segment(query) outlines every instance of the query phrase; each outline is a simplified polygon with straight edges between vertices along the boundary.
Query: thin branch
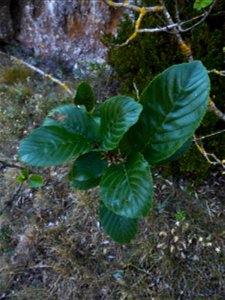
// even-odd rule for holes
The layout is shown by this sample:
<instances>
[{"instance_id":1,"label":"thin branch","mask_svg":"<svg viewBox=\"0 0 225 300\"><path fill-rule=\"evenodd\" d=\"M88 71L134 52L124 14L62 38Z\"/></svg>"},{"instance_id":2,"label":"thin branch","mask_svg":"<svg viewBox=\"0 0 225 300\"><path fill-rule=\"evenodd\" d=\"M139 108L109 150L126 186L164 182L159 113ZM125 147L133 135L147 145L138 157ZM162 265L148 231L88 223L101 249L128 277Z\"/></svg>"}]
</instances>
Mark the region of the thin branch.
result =
<instances>
[{"instance_id":1,"label":"thin branch","mask_svg":"<svg viewBox=\"0 0 225 300\"><path fill-rule=\"evenodd\" d=\"M193 141L197 141L212 137L220 134L225 132L225 129L218 131L207 135L200 137L196 137L196 135L193 139Z\"/></svg>"},{"instance_id":2,"label":"thin branch","mask_svg":"<svg viewBox=\"0 0 225 300\"><path fill-rule=\"evenodd\" d=\"M129 4L128 0L123 3L118 3L111 1L105 0L105 3L110 6L116 8L127 8L133 11L140 13L144 10L147 13L158 12L162 11L162 6L159 5L155 6L145 7L141 7L134 5Z\"/></svg>"},{"instance_id":3,"label":"thin branch","mask_svg":"<svg viewBox=\"0 0 225 300\"><path fill-rule=\"evenodd\" d=\"M201 17L201 15L196 17L195 17L191 19L184 21L183 21L180 23L174 23L169 25L163 26L165 27L148 28L139 29L138 32L139 33L146 33L163 32L167 32L175 34L178 32L170 32L172 28L173 29L177 29L179 32L179 27L182 25L192 22L193 20Z\"/></svg>"},{"instance_id":4,"label":"thin branch","mask_svg":"<svg viewBox=\"0 0 225 300\"><path fill-rule=\"evenodd\" d=\"M178 26L179 31L181 27L180 26L181 22L179 8L178 1L176 0L174 0L175 8L176 22L177 20Z\"/></svg>"},{"instance_id":5,"label":"thin branch","mask_svg":"<svg viewBox=\"0 0 225 300\"><path fill-rule=\"evenodd\" d=\"M224 170L222 173L223 174L225 174L225 165L225 160L221 160L213 153L208 153L204 148L201 142L194 136L194 141L196 146L199 151L205 158L209 164L214 165L221 165Z\"/></svg>"},{"instance_id":6,"label":"thin branch","mask_svg":"<svg viewBox=\"0 0 225 300\"><path fill-rule=\"evenodd\" d=\"M23 60L19 59L14 56L8 54L2 51L0 51L0 54L9 58L14 62L20 64L24 65L30 69L46 78L50 79L53 82L57 84L64 89L73 97L75 96L75 94L67 85L67 84L62 82L58 79L49 74L46 73L40 69L28 63Z\"/></svg>"},{"instance_id":7,"label":"thin branch","mask_svg":"<svg viewBox=\"0 0 225 300\"><path fill-rule=\"evenodd\" d=\"M224 121L225 121L225 113L224 113L217 108L214 102L210 99L208 107L208 110L212 112L220 119Z\"/></svg>"},{"instance_id":8,"label":"thin branch","mask_svg":"<svg viewBox=\"0 0 225 300\"><path fill-rule=\"evenodd\" d=\"M23 169L23 167L19 166L20 165L10 164L4 161L0 160L0 171L6 168L12 168Z\"/></svg>"},{"instance_id":9,"label":"thin branch","mask_svg":"<svg viewBox=\"0 0 225 300\"><path fill-rule=\"evenodd\" d=\"M225 70L221 70L221 71L214 69L210 70L209 69L208 73L213 73L217 75L224 76L225 76Z\"/></svg>"},{"instance_id":10,"label":"thin branch","mask_svg":"<svg viewBox=\"0 0 225 300\"><path fill-rule=\"evenodd\" d=\"M209 15L211 12L217 1L218 0L214 0L212 4L208 10L209 11L206 11L203 15L202 19L197 22L191 26L192 27L186 28L184 29L180 28L180 32L185 32L189 31L200 24L205 21L205 20Z\"/></svg>"},{"instance_id":11,"label":"thin branch","mask_svg":"<svg viewBox=\"0 0 225 300\"><path fill-rule=\"evenodd\" d=\"M138 31L141 24L141 22L146 13L145 9L144 11L143 9L140 13L138 18L135 23L135 29L133 33L125 42L120 45L120 47L127 45L127 44L137 36Z\"/></svg>"},{"instance_id":12,"label":"thin branch","mask_svg":"<svg viewBox=\"0 0 225 300\"><path fill-rule=\"evenodd\" d=\"M193 61L193 58L191 49L184 41L182 37L179 32L179 31L176 27L172 29L172 31L175 35L177 39L178 44L182 53L186 56L188 61ZM174 22L164 3L164 1L161 1L161 5L163 6L163 13L166 20L168 26L173 26L174 24Z\"/></svg>"},{"instance_id":13,"label":"thin branch","mask_svg":"<svg viewBox=\"0 0 225 300\"><path fill-rule=\"evenodd\" d=\"M23 183L20 183L19 185L12 195L8 201L6 201L3 207L0 211L0 215L9 207L13 204L14 200L16 199L20 192L23 185Z\"/></svg>"},{"instance_id":14,"label":"thin branch","mask_svg":"<svg viewBox=\"0 0 225 300\"><path fill-rule=\"evenodd\" d=\"M136 96L139 103L140 100L140 95L139 91L135 82L133 82L133 86L135 90L136 94Z\"/></svg>"}]
</instances>

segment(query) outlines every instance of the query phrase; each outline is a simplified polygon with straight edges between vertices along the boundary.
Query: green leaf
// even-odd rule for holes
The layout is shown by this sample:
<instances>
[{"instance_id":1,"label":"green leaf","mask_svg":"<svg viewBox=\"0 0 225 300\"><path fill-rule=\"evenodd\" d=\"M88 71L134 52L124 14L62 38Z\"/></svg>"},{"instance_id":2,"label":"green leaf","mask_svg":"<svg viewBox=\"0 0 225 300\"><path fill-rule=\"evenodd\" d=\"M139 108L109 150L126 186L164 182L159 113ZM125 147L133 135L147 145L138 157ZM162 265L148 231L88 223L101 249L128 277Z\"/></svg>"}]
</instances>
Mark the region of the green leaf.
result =
<instances>
[{"instance_id":1,"label":"green leaf","mask_svg":"<svg viewBox=\"0 0 225 300\"><path fill-rule=\"evenodd\" d=\"M83 105L86 107L87 111L91 111L94 107L95 99L93 91L91 87L88 83L84 82L78 86L76 95L74 99L74 103L77 105Z\"/></svg>"},{"instance_id":2,"label":"green leaf","mask_svg":"<svg viewBox=\"0 0 225 300\"><path fill-rule=\"evenodd\" d=\"M77 107L73 105L62 105L52 110L48 115L43 124L43 126L56 126L65 128L68 131L75 133L79 133L83 135L91 142L97 142L99 138L99 134L100 126L98 118L94 118L89 115L84 107Z\"/></svg>"},{"instance_id":3,"label":"green leaf","mask_svg":"<svg viewBox=\"0 0 225 300\"><path fill-rule=\"evenodd\" d=\"M99 184L102 174L103 170L107 167L107 163L106 161L102 159L101 154L97 152L91 152L81 156L75 161L71 171L69 174L69 178L71 186L76 188L79 189L88 189L96 186Z\"/></svg>"},{"instance_id":4,"label":"green leaf","mask_svg":"<svg viewBox=\"0 0 225 300\"><path fill-rule=\"evenodd\" d=\"M29 186L32 187L37 188L42 186L44 182L42 177L38 175L31 175L28 180L28 182L27 180Z\"/></svg>"},{"instance_id":5,"label":"green leaf","mask_svg":"<svg viewBox=\"0 0 225 300\"><path fill-rule=\"evenodd\" d=\"M196 0L194 4L194 9L198 10L198 11L205 8L213 3L213 0Z\"/></svg>"},{"instance_id":6,"label":"green leaf","mask_svg":"<svg viewBox=\"0 0 225 300\"><path fill-rule=\"evenodd\" d=\"M127 162L121 164L113 165L105 170L103 174L102 179L100 183L100 195L102 200L108 209L121 216L129 218L136 218L146 216L150 209L152 205L153 189L152 179L149 166L147 162L144 159L142 154L139 153L130 157L129 157Z\"/></svg>"},{"instance_id":7,"label":"green leaf","mask_svg":"<svg viewBox=\"0 0 225 300\"><path fill-rule=\"evenodd\" d=\"M165 163L167 163L173 161L177 159L185 152L189 149L192 144L192 138L188 139L173 155L166 159L162 161L160 161L160 164Z\"/></svg>"},{"instance_id":8,"label":"green leaf","mask_svg":"<svg viewBox=\"0 0 225 300\"><path fill-rule=\"evenodd\" d=\"M21 176L17 176L16 181L22 183L23 183L27 180L26 179L24 176L20 175Z\"/></svg>"},{"instance_id":9,"label":"green leaf","mask_svg":"<svg viewBox=\"0 0 225 300\"><path fill-rule=\"evenodd\" d=\"M71 159L77 158L79 156L91 150L91 145L87 141L81 134L68 132L63 128L52 126L48 127L41 127L36 129L25 138L21 142L19 148L19 159L23 162L35 166L42 166L42 167L59 165Z\"/></svg>"},{"instance_id":10,"label":"green leaf","mask_svg":"<svg viewBox=\"0 0 225 300\"><path fill-rule=\"evenodd\" d=\"M172 66L156 77L144 91L141 97L141 103L143 106L143 110L138 122L129 133L129 143L138 151L142 152L150 164L155 164L173 155L194 133L200 124L206 111L208 103L210 87L209 77L207 71L200 61L195 61L191 62Z\"/></svg>"},{"instance_id":11,"label":"green leaf","mask_svg":"<svg viewBox=\"0 0 225 300\"><path fill-rule=\"evenodd\" d=\"M132 219L116 215L116 214L111 211L101 202L100 205L100 221L101 225L105 230L111 237L114 240L119 243L124 244L122 243L127 243L134 237L137 232L138 224L138 220L136 219Z\"/></svg>"},{"instance_id":12,"label":"green leaf","mask_svg":"<svg viewBox=\"0 0 225 300\"><path fill-rule=\"evenodd\" d=\"M23 169L21 170L20 171L20 172L22 176L24 179L28 178L29 174L29 170L27 169Z\"/></svg>"},{"instance_id":13,"label":"green leaf","mask_svg":"<svg viewBox=\"0 0 225 300\"><path fill-rule=\"evenodd\" d=\"M126 96L117 96L111 98L107 100L100 106L101 126L100 130L102 138L101 149L106 150L110 150L115 149L118 144L126 132L130 127L136 123L142 110L142 106L131 98Z\"/></svg>"}]
</instances>

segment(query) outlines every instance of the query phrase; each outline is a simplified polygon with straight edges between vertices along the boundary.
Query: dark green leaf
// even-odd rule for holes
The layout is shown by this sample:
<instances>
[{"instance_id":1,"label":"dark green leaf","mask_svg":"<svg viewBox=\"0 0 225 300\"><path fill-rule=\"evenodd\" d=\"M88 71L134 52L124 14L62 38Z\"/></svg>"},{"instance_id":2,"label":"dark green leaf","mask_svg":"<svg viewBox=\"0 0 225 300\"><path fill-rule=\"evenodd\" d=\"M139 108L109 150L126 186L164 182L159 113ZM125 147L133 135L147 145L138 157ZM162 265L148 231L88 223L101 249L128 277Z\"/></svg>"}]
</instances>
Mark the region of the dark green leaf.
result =
<instances>
[{"instance_id":1,"label":"dark green leaf","mask_svg":"<svg viewBox=\"0 0 225 300\"><path fill-rule=\"evenodd\" d=\"M62 105L52 110L48 115L43 124L43 126L57 126L65 128L68 131L75 133L79 133L83 135L91 142L96 142L99 138L100 122L97 118L93 118L89 115L84 107L77 107L73 105Z\"/></svg>"},{"instance_id":2,"label":"dark green leaf","mask_svg":"<svg viewBox=\"0 0 225 300\"><path fill-rule=\"evenodd\" d=\"M116 215L116 214L111 211L101 202L100 207L100 221L101 225L105 230L111 237L111 238L117 242L122 243L128 243L135 235L137 233L138 221L137 219L132 219Z\"/></svg>"},{"instance_id":3,"label":"dark green leaf","mask_svg":"<svg viewBox=\"0 0 225 300\"><path fill-rule=\"evenodd\" d=\"M78 189L88 189L96 186L99 184L102 174L103 170L105 169L107 165L106 161L102 159L101 154L97 152L92 152L82 155L75 161L71 171L69 175L69 179L72 186Z\"/></svg>"},{"instance_id":4,"label":"dark green leaf","mask_svg":"<svg viewBox=\"0 0 225 300\"><path fill-rule=\"evenodd\" d=\"M130 127L136 123L142 110L142 106L131 98L126 96L118 96L110 98L106 101L100 106L101 126L101 136L102 138L101 149L106 150L111 150L115 148L118 144L126 132Z\"/></svg>"},{"instance_id":5,"label":"dark green leaf","mask_svg":"<svg viewBox=\"0 0 225 300\"><path fill-rule=\"evenodd\" d=\"M63 128L58 127L54 126L48 127L41 127L36 129L25 138L21 141L19 149L19 159L23 162L35 166L52 166L61 164L71 159L76 158L81 155L91 150L91 145L87 141L81 134L73 133L67 131Z\"/></svg>"},{"instance_id":6,"label":"dark green leaf","mask_svg":"<svg viewBox=\"0 0 225 300\"><path fill-rule=\"evenodd\" d=\"M213 0L195 0L194 7L194 9L198 10L198 11L205 8L210 5L212 4Z\"/></svg>"},{"instance_id":7,"label":"dark green leaf","mask_svg":"<svg viewBox=\"0 0 225 300\"><path fill-rule=\"evenodd\" d=\"M130 157L129 157L127 162L125 163L114 165L108 168L103 174L102 179L100 183L100 195L102 200L108 209L121 216L129 218L136 218L144 216L148 213L152 205L153 189L152 179L149 166L147 162L144 159L142 154L139 153Z\"/></svg>"},{"instance_id":8,"label":"dark green leaf","mask_svg":"<svg viewBox=\"0 0 225 300\"><path fill-rule=\"evenodd\" d=\"M86 107L87 111L91 111L94 107L95 99L93 91L91 87L88 83L84 82L78 86L76 95L74 101L76 105L83 105Z\"/></svg>"},{"instance_id":9,"label":"dark green leaf","mask_svg":"<svg viewBox=\"0 0 225 300\"><path fill-rule=\"evenodd\" d=\"M150 164L155 164L171 156L191 137L200 124L207 108L210 88L210 84L207 71L200 61L194 61L192 62L172 66L156 77L144 91L141 97L141 103L143 106L143 110L138 122L129 132L129 140L133 147L142 152Z\"/></svg>"},{"instance_id":10,"label":"dark green leaf","mask_svg":"<svg viewBox=\"0 0 225 300\"><path fill-rule=\"evenodd\" d=\"M42 177L38 175L31 175L28 180L28 182L27 180L29 186L32 187L37 188L42 186L44 182Z\"/></svg>"},{"instance_id":11,"label":"dark green leaf","mask_svg":"<svg viewBox=\"0 0 225 300\"><path fill-rule=\"evenodd\" d=\"M192 144L192 138L188 139L173 155L166 159L162 161L160 161L160 164L170 162L177 159L185 152L189 149Z\"/></svg>"}]
</instances>

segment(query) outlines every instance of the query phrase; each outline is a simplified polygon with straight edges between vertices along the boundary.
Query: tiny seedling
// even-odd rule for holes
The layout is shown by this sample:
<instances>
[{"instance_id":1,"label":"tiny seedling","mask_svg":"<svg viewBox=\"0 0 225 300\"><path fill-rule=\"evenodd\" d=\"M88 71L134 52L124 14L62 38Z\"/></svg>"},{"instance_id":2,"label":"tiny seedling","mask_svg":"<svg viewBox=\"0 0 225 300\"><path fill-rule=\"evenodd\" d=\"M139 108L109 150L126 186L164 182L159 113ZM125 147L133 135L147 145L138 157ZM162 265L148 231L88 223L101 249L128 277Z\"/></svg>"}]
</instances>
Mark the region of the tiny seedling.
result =
<instances>
[{"instance_id":1,"label":"tiny seedling","mask_svg":"<svg viewBox=\"0 0 225 300\"><path fill-rule=\"evenodd\" d=\"M17 182L23 183L27 183L30 187L34 188L38 188L42 186L44 182L42 177L38 175L33 174L29 174L29 170L27 169L23 169L20 171L20 175L17 178Z\"/></svg>"}]
</instances>

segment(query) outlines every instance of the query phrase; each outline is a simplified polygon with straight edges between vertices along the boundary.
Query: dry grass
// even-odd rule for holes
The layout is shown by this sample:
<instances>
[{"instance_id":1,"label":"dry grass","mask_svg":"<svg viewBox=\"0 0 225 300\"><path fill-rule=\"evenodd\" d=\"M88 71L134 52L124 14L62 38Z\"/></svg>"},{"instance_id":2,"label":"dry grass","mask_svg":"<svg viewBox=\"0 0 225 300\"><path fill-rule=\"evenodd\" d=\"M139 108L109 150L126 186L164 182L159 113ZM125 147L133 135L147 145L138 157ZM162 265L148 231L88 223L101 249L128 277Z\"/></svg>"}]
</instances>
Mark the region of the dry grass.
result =
<instances>
[{"instance_id":1,"label":"dry grass","mask_svg":"<svg viewBox=\"0 0 225 300\"><path fill-rule=\"evenodd\" d=\"M2 83L10 85L17 83L22 83L26 81L32 74L31 70L28 69L28 68L21 65L14 65L6 67L0 69L0 84Z\"/></svg>"},{"instance_id":2,"label":"dry grass","mask_svg":"<svg viewBox=\"0 0 225 300\"><path fill-rule=\"evenodd\" d=\"M155 208L152 214L140 224L139 236L128 245L121 246L111 241L100 228L98 222L98 190L93 190L88 193L71 190L65 180L59 179L65 171L62 167L56 175L53 169L47 183L41 190L28 189L24 190L19 201L11 210L5 213L1 226L8 228L9 236L2 251L1 269L3 270L1 280L2 290L9 299L37 299L36 294L39 290L41 295L47 295L48 299L183 299L223 299L225 294L224 241L224 192L221 188L225 182L222 177L210 186L203 186L194 192L188 192L189 185L185 187L181 184L174 189L158 175L155 199ZM186 219L177 223L175 216L178 208L186 212ZM173 196L167 207L163 209L161 204L171 193Z\"/></svg>"},{"instance_id":3,"label":"dry grass","mask_svg":"<svg viewBox=\"0 0 225 300\"><path fill-rule=\"evenodd\" d=\"M66 179L67 167L58 168L50 168L34 171L41 173L45 179L45 185L40 189L34 189L24 186L20 194L15 200L12 207L7 209L1 217L0 224L0 299L50 299L54 300L93 299L120 300L153 299L191 299L212 299L216 300L225 298L225 229L224 225L225 209L225 179L218 174L210 174L207 182L197 188L181 180L177 182L170 178L165 180L159 174L155 174L155 207L150 216L141 222L138 236L129 245L117 245L101 229L98 222L98 189L87 192L80 192L69 188ZM24 102L18 102L18 112L26 108L25 118L20 119L16 110L16 117L21 128L18 133L12 120L6 113L1 120L1 127L8 128L7 142L9 146L5 145L6 136L4 131L0 131L0 148L5 157L11 158L16 152L16 146L23 130L36 126L43 116L46 103L43 90L38 92L31 85L32 95ZM15 168L5 168L0 171L0 206L9 199L18 184L15 179L18 172ZM1 97L1 107L7 108L7 99L11 99L10 87L4 87ZM184 218L178 222L179 212L183 212ZM28 115L38 104L38 108L33 115Z\"/></svg>"}]
</instances>

